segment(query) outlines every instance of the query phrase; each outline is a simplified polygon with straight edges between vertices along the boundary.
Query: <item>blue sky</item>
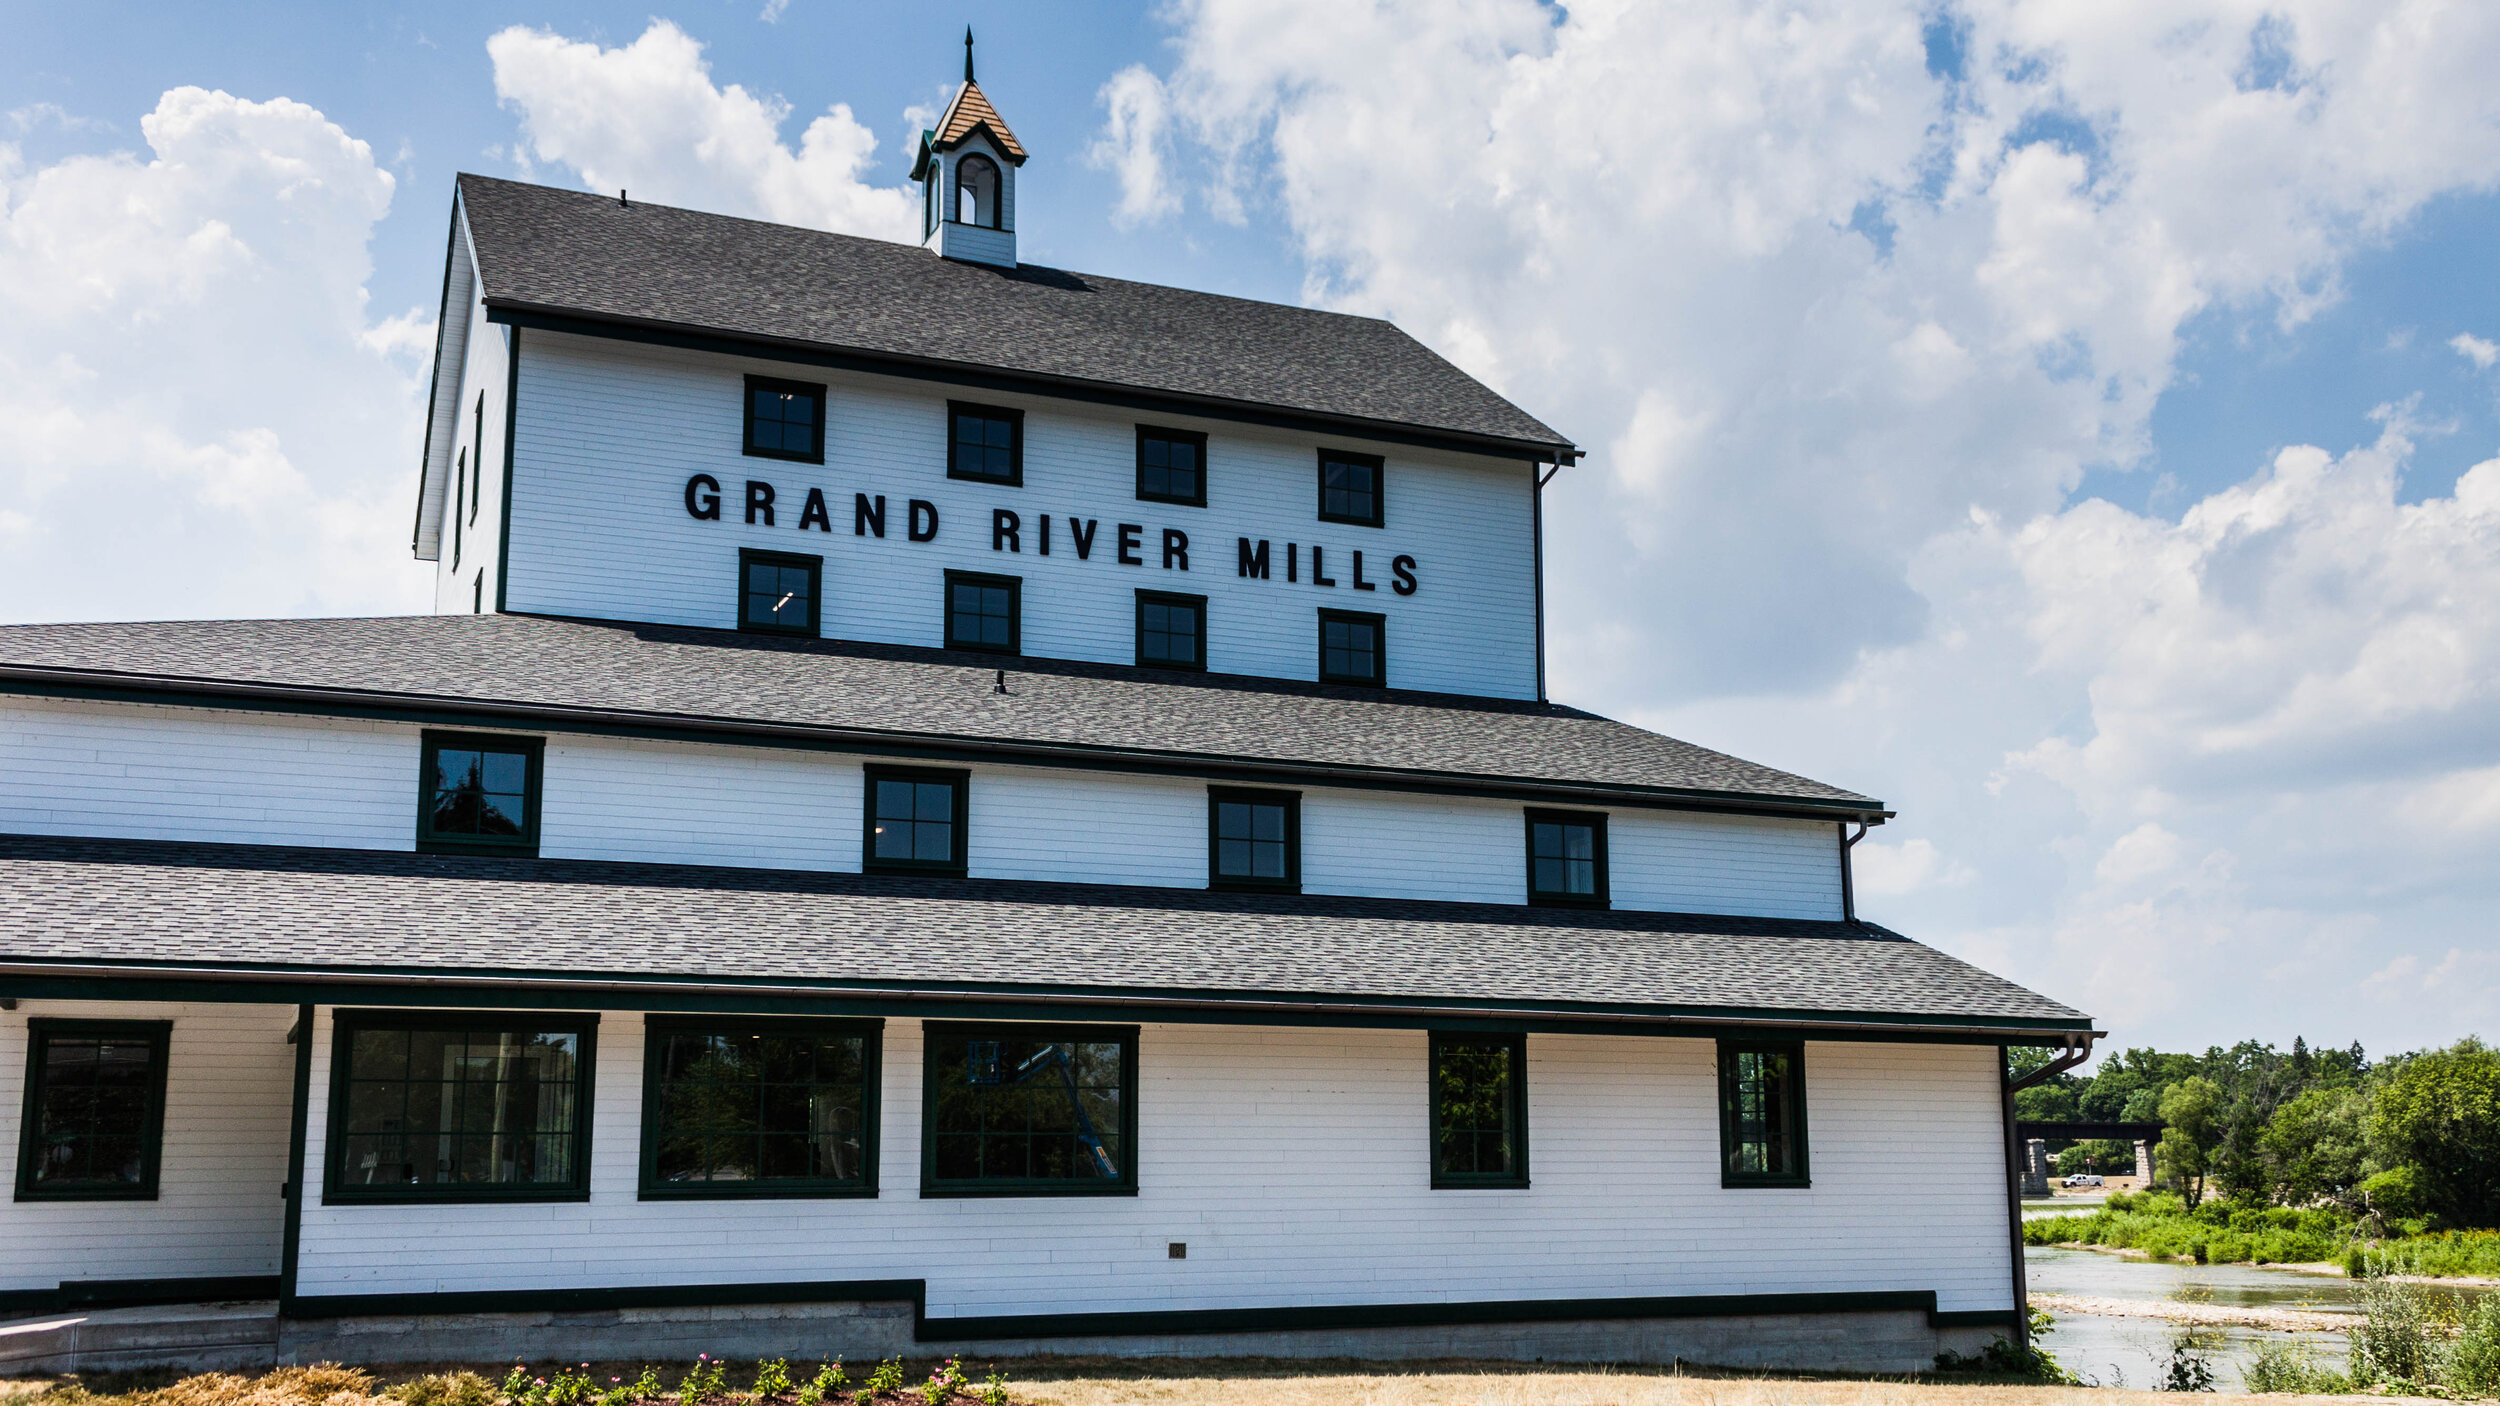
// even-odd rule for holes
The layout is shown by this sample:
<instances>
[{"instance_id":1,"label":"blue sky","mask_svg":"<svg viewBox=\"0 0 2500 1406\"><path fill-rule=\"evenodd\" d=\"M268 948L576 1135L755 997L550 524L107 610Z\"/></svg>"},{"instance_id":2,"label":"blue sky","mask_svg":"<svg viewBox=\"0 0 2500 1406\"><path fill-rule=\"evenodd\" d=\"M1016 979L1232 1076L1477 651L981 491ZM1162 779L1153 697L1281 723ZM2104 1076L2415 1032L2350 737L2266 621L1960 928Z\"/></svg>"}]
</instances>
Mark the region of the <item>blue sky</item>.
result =
<instances>
[{"instance_id":1,"label":"blue sky","mask_svg":"<svg viewBox=\"0 0 2500 1406\"><path fill-rule=\"evenodd\" d=\"M1748 0L1563 8L1522 0L1228 0L917 9L804 0L686 6L13 6L0 80L0 620L418 610L425 580L404 545L452 173L479 170L874 234L889 232L913 119L949 96L971 24L983 83L1035 156L1018 183L1022 255L1035 262L1388 316L1586 446L1551 500L1553 673L1558 697L1884 797L1902 813L1861 847L1862 912L2100 1014L2124 1041L2414 1044L2500 1030L2500 865L2500 172L2500 10L2410 0L2188 1L2144 13L2011 0L1797 0L1774 25Z\"/></svg>"}]
</instances>

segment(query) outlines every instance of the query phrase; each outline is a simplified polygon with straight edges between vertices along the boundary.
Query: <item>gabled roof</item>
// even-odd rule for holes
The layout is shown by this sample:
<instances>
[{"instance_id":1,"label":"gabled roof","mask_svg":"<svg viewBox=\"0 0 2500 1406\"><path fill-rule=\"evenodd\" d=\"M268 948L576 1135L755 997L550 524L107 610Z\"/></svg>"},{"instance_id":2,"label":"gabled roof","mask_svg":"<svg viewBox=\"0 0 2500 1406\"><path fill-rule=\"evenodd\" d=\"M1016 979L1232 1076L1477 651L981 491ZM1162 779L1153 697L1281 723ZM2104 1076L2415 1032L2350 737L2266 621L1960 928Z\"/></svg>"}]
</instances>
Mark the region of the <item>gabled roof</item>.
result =
<instances>
[{"instance_id":1,"label":"gabled roof","mask_svg":"<svg viewBox=\"0 0 2500 1406\"><path fill-rule=\"evenodd\" d=\"M947 259L913 246L464 174L458 180L459 208L477 258L479 292L494 320L618 336L653 336L750 354L1170 411L1301 427L1322 435L1371 438L1554 463L1577 455L1573 444L1387 321L1022 264L1012 269Z\"/></svg>"},{"instance_id":2,"label":"gabled roof","mask_svg":"<svg viewBox=\"0 0 2500 1406\"><path fill-rule=\"evenodd\" d=\"M0 689L141 692L179 698L202 694L326 711L459 709L529 725L613 727L810 739L830 749L940 749L1077 766L1306 777L1316 784L1382 785L1472 793L1677 804L1839 818L1880 818L1880 801L1560 705L836 641L795 640L721 630L510 615L445 616L0 626Z\"/></svg>"},{"instance_id":3,"label":"gabled roof","mask_svg":"<svg viewBox=\"0 0 2500 1406\"><path fill-rule=\"evenodd\" d=\"M936 150L945 151L959 145L977 131L986 130L992 144L1013 163L1021 167L1028 155L976 82L967 79L940 120L931 143Z\"/></svg>"}]
</instances>

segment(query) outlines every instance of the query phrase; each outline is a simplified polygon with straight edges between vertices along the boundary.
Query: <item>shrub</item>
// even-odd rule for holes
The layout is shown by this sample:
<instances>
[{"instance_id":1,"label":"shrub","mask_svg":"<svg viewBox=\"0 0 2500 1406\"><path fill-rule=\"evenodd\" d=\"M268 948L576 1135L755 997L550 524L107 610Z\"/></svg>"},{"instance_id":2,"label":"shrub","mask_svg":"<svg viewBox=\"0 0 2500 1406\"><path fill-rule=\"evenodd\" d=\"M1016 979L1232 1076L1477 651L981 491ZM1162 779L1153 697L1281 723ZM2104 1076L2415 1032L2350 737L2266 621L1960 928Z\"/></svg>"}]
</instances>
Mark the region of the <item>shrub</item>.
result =
<instances>
[{"instance_id":1,"label":"shrub","mask_svg":"<svg viewBox=\"0 0 2500 1406\"><path fill-rule=\"evenodd\" d=\"M456 1373L422 1375L391 1387L382 1394L408 1406L492 1406L497 1397L494 1384L475 1372L461 1371Z\"/></svg>"},{"instance_id":2,"label":"shrub","mask_svg":"<svg viewBox=\"0 0 2500 1406\"><path fill-rule=\"evenodd\" d=\"M757 1361L752 1391L758 1398L769 1398L787 1394L792 1391L792 1383L788 1373L786 1358Z\"/></svg>"},{"instance_id":3,"label":"shrub","mask_svg":"<svg viewBox=\"0 0 2500 1406\"><path fill-rule=\"evenodd\" d=\"M2299 1338L2261 1338L2243 1375L2244 1388L2252 1394L2338 1394L2350 1390L2352 1383L2347 1377L2322 1365L2313 1346Z\"/></svg>"},{"instance_id":4,"label":"shrub","mask_svg":"<svg viewBox=\"0 0 2500 1406\"><path fill-rule=\"evenodd\" d=\"M2439 1344L2427 1297L2419 1287L2375 1274L2362 1281L2363 1321L2351 1331L2351 1376L2358 1387L2392 1386L2418 1388L2433 1381Z\"/></svg>"},{"instance_id":5,"label":"shrub","mask_svg":"<svg viewBox=\"0 0 2500 1406\"><path fill-rule=\"evenodd\" d=\"M921 1390L927 1406L947 1406L966 1385L959 1359L949 1358L933 1373Z\"/></svg>"},{"instance_id":6,"label":"shrub","mask_svg":"<svg viewBox=\"0 0 2500 1406\"><path fill-rule=\"evenodd\" d=\"M872 1394L900 1392L903 1385L903 1374L899 1358L889 1358L880 1363L864 1384L864 1390Z\"/></svg>"},{"instance_id":7,"label":"shrub","mask_svg":"<svg viewBox=\"0 0 2500 1406\"><path fill-rule=\"evenodd\" d=\"M1009 1406L1010 1396L1008 1385L1003 1373L993 1367L977 1394L982 1406Z\"/></svg>"},{"instance_id":8,"label":"shrub","mask_svg":"<svg viewBox=\"0 0 2500 1406\"><path fill-rule=\"evenodd\" d=\"M1978 1354L1963 1354L1949 1350L1936 1356L1934 1370L1941 1374L1979 1374L2011 1377L2052 1385L2083 1385L2082 1380L2059 1364L2053 1355L2038 1346L2039 1340L2054 1326L2054 1319L2044 1311L2033 1307L2028 1315L2029 1331L2026 1343L2018 1347L2001 1334ZM996 1403L985 1395L984 1401L992 1406L1005 1400L1003 1385ZM992 1382L1001 1381L994 1373Z\"/></svg>"},{"instance_id":9,"label":"shrub","mask_svg":"<svg viewBox=\"0 0 2500 1406\"><path fill-rule=\"evenodd\" d=\"M847 1384L847 1378L840 1360L822 1361L819 1370L810 1380L799 1387L796 1396L796 1406L818 1406L839 1393Z\"/></svg>"},{"instance_id":10,"label":"shrub","mask_svg":"<svg viewBox=\"0 0 2500 1406\"><path fill-rule=\"evenodd\" d=\"M722 1394L725 1388L725 1371L722 1363L709 1358L707 1354L701 1354L681 1382L677 1393L681 1406L696 1406Z\"/></svg>"}]
</instances>

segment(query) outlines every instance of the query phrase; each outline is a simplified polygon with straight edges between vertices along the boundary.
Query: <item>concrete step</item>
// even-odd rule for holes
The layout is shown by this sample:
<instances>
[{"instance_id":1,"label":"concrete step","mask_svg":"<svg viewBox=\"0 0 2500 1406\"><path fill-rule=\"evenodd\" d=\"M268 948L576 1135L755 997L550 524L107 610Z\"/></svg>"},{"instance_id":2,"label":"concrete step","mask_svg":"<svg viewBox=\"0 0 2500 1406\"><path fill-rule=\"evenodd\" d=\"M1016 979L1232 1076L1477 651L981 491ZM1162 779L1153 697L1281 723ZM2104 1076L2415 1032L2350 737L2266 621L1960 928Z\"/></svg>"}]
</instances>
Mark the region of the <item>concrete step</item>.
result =
<instances>
[{"instance_id":1,"label":"concrete step","mask_svg":"<svg viewBox=\"0 0 2500 1406\"><path fill-rule=\"evenodd\" d=\"M280 1328L275 1300L258 1300L65 1311L0 1322L0 1376L160 1367L205 1371L268 1367L275 1363Z\"/></svg>"}]
</instances>

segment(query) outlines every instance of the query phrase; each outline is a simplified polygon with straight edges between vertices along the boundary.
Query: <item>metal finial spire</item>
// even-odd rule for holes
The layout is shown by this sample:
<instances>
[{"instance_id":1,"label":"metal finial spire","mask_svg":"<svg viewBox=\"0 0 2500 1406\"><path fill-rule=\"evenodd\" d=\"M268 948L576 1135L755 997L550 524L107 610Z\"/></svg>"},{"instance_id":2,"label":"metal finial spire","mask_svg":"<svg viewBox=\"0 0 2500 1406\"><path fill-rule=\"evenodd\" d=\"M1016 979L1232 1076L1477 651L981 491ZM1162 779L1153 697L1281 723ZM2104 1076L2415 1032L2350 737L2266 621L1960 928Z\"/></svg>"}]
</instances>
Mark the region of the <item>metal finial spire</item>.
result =
<instances>
[{"instance_id":1,"label":"metal finial spire","mask_svg":"<svg viewBox=\"0 0 2500 1406\"><path fill-rule=\"evenodd\" d=\"M974 82L973 37L971 27L967 26L964 42L966 50L964 77L966 83Z\"/></svg>"}]
</instances>

